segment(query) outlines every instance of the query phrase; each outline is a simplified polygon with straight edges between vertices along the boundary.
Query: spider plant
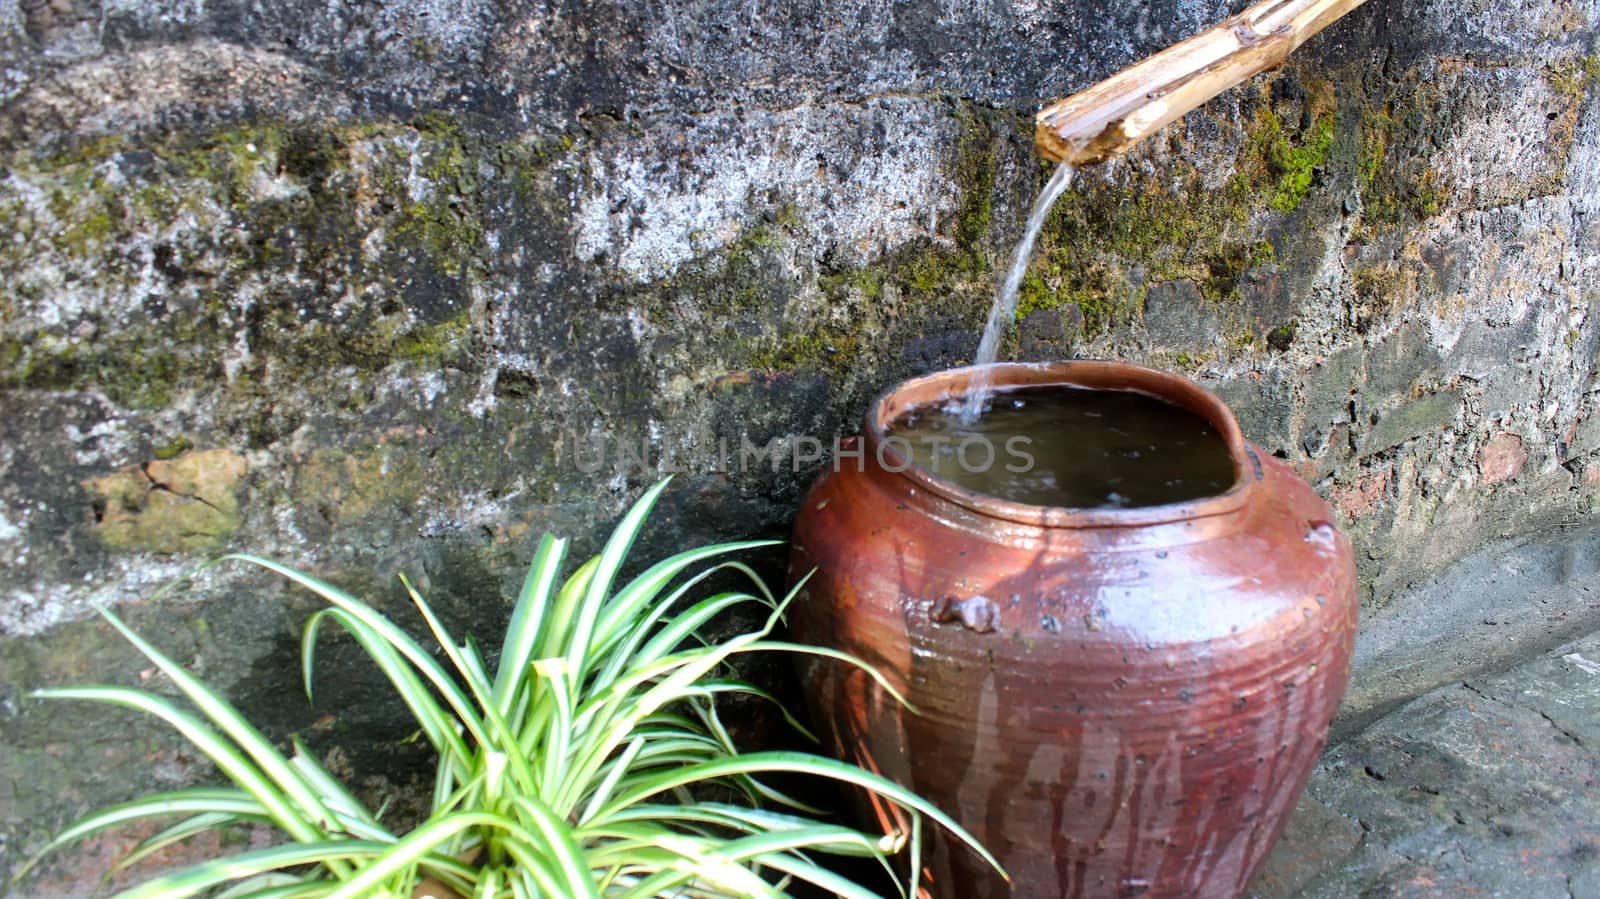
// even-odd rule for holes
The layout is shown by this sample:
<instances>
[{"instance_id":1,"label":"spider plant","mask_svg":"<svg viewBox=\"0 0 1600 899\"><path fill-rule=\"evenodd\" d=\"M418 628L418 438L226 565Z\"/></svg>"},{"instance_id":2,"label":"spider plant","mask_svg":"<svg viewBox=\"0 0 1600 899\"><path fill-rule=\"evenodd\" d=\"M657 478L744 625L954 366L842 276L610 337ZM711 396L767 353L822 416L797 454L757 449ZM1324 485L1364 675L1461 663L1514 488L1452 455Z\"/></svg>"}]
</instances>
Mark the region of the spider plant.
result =
<instances>
[{"instance_id":1,"label":"spider plant","mask_svg":"<svg viewBox=\"0 0 1600 899\"><path fill-rule=\"evenodd\" d=\"M169 723L216 764L233 785L163 792L92 813L60 833L45 852L137 819L177 818L118 861L121 867L202 831L242 824L266 824L283 831L284 841L167 873L117 895L169 899L207 893L237 899L412 897L424 881L433 895L563 899L682 897L777 897L798 880L851 899L875 895L822 863L827 855L875 858L894 875L889 855L919 848L922 815L949 829L992 863L993 858L945 814L892 781L839 761L796 751L740 751L717 715L717 698L737 693L777 702L757 687L730 676L730 659L755 652L806 653L860 666L896 697L893 688L863 663L835 651L783 642L771 636L793 594L776 599L749 567L728 555L771 544L770 540L712 545L673 554L622 584L619 572L665 480L630 509L600 553L561 581L566 540L546 536L539 544L512 613L494 672L472 640L458 641L405 579L401 579L437 645L425 646L372 607L335 586L276 562L243 554L223 557L260 566L320 595L329 605L308 618L302 642L302 670L309 698L319 632L330 623L348 632L390 680L438 758L429 816L407 833L395 833L335 778L296 738L286 755L217 693L102 608L101 614L161 670L193 708L150 692L110 685L41 689L35 696L109 703L154 715ZM841 825L766 782L773 777L814 776L870 791L906 812L907 832L872 833ZM766 607L765 625L725 640L708 642L698 636L708 622L750 602ZM716 571L732 571L753 586L695 599L691 593ZM915 894L918 864L913 856L909 878L894 880L903 895Z\"/></svg>"}]
</instances>

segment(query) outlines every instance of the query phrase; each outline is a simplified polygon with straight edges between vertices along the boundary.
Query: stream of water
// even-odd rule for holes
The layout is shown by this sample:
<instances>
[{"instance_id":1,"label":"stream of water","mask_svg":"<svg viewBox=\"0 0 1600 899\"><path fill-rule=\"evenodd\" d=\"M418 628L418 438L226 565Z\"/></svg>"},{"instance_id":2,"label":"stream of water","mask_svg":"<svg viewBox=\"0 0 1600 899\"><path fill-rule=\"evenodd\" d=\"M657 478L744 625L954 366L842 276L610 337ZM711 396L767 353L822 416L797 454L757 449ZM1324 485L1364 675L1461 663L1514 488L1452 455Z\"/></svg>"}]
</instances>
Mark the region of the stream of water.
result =
<instances>
[{"instance_id":1,"label":"stream of water","mask_svg":"<svg viewBox=\"0 0 1600 899\"><path fill-rule=\"evenodd\" d=\"M974 362L977 366L995 362L1004 327L1014 318L1019 288L1031 258L1034 245L1050 210L1070 184L1075 170L1070 164L1061 163L1033 205L1022 240L1018 244L1008 273L989 315ZM992 391L987 372L981 372L970 383L968 394L960 412L960 421L969 426L979 417Z\"/></svg>"}]
</instances>

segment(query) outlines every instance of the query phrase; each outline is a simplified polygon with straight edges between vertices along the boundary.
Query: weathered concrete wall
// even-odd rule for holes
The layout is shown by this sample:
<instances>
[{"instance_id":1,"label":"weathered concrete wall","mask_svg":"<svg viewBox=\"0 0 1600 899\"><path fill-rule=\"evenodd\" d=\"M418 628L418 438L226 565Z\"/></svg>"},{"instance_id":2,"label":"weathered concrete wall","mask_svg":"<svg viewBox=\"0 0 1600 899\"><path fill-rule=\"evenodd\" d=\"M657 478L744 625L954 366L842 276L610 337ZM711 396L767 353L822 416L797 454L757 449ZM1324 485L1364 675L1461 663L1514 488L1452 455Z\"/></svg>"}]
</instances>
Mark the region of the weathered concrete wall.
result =
<instances>
[{"instance_id":1,"label":"weathered concrete wall","mask_svg":"<svg viewBox=\"0 0 1600 899\"><path fill-rule=\"evenodd\" d=\"M750 3L623 0L582 5L415 0L378 4L0 0L0 872L87 805L194 776L196 761L162 730L95 709L41 708L22 693L47 682L138 679L142 665L88 617L92 601L129 606L133 620L274 728L354 747L368 771L403 777L406 734L354 655L328 657L346 690L307 710L295 686L295 632L311 602L234 568L214 569L152 603L138 600L223 547L260 551L392 598L394 571L409 571L461 622L492 633L534 538L546 528L592 540L676 449L683 468L651 545L782 533L810 471L715 471L695 439L848 433L871 396L899 378L968 359L996 276L1044 171L1029 152L1031 110L1225 15L1226 3ZM1600 418L1594 418L1600 134L1595 0L1374 0L1273 74L1222 97L1126 161L1084 176L1052 218L1025 291L1014 357L1109 356L1166 365L1213 385L1236 406L1249 437L1292 462L1346 514L1373 607L1487 543L1579 522L1600 496ZM653 467L614 466L616 447L650 445ZM603 437L613 451L598 471L583 456Z\"/></svg>"}]
</instances>

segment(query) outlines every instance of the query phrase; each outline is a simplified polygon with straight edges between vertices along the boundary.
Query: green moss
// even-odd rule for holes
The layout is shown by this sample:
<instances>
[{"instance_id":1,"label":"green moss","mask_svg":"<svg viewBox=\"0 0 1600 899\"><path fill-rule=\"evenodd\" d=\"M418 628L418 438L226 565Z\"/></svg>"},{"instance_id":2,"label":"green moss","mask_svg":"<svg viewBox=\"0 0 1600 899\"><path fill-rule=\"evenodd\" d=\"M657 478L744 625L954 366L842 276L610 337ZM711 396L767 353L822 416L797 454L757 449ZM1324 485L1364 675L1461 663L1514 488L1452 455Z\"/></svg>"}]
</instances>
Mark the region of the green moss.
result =
<instances>
[{"instance_id":1,"label":"green moss","mask_svg":"<svg viewBox=\"0 0 1600 899\"><path fill-rule=\"evenodd\" d=\"M116 232L116 223L107 209L101 208L80 217L74 217L70 225L61 232L59 243L74 255L81 255Z\"/></svg>"},{"instance_id":2,"label":"green moss","mask_svg":"<svg viewBox=\"0 0 1600 899\"><path fill-rule=\"evenodd\" d=\"M1006 121L1004 112L971 105L963 105L956 108L956 115L962 128L957 145L956 167L953 176L960 198L954 237L961 248L974 255L973 263L986 267L987 261L983 252L993 220L993 201L997 168L996 143L1001 129L1008 125L1015 128L1017 123Z\"/></svg>"},{"instance_id":3,"label":"green moss","mask_svg":"<svg viewBox=\"0 0 1600 899\"><path fill-rule=\"evenodd\" d=\"M287 140L284 128L274 123L244 123L209 132L174 135L150 149L179 177L199 179L209 183L211 189L203 194L215 199L234 212L248 216L255 202L255 181L258 171L264 175L274 175L279 152Z\"/></svg>"},{"instance_id":4,"label":"green moss","mask_svg":"<svg viewBox=\"0 0 1600 899\"><path fill-rule=\"evenodd\" d=\"M886 273L879 269L867 268L848 271L840 274L824 275L819 278L819 287L825 294L836 295L842 292L853 291L857 292L869 302L878 302L883 299Z\"/></svg>"},{"instance_id":5,"label":"green moss","mask_svg":"<svg viewBox=\"0 0 1600 899\"><path fill-rule=\"evenodd\" d=\"M1294 212L1309 194L1317 171L1323 164L1334 141L1336 117L1331 111L1316 117L1303 135L1295 137L1285 134L1276 114L1269 110L1262 115L1261 123L1267 158L1271 171L1277 176L1268 203L1272 209L1285 213Z\"/></svg>"},{"instance_id":6,"label":"green moss","mask_svg":"<svg viewBox=\"0 0 1600 899\"><path fill-rule=\"evenodd\" d=\"M157 179L132 186L131 199L106 186L98 168L118 153L137 149L124 141L87 143L66 154L25 161L28 169L57 183L51 210L67 221L58 244L67 255L82 255L97 239L126 233L116 213L126 208L134 220L167 221L184 206L214 200L234 217L240 230L255 239L241 259L253 269L287 260L287 245L273 236L287 229L314 231L328 218L349 227L351 211L364 200L379 210L392 209L390 228L400 244L422 251L437 269L454 278L474 267L483 252L483 218L477 172L477 149L449 117L434 115L407 126L390 123L292 128L272 122L243 123L208 132L171 134L139 148L158 159ZM350 145L363 141L376 144L365 183L378 185L378 196L357 197L348 189L331 189L330 181L350 166ZM262 192L262 183L288 178L303 195ZM409 155L397 153L392 138L415 134L416 173ZM173 190L171 181L203 181L208 187ZM429 188L421 199L412 196L411 184L418 179Z\"/></svg>"},{"instance_id":7,"label":"green moss","mask_svg":"<svg viewBox=\"0 0 1600 899\"><path fill-rule=\"evenodd\" d=\"M1156 175L1134 170L1114 179L1088 182L1063 197L1049 217L1020 292L1017 317L1074 304L1082 312L1085 331L1093 334L1127 320L1142 305L1145 282L1192 279L1212 301L1235 297L1239 279L1249 268L1272 264L1276 257L1272 243L1249 232L1254 215L1275 209L1274 197L1292 197L1297 205L1307 195L1334 133L1332 114L1326 114L1305 134L1285 135L1279 125L1274 138L1248 150L1240 169L1265 171L1274 150L1287 176L1281 191L1258 189L1259 179L1238 179L1219 188L1206 184L1205 174L1185 164ZM995 170L993 119L968 111L954 180L962 193L951 246L928 243L910 246L879 264L874 279L898 284L911 298L970 303L974 322L983 316L994 288L986 235L991 226ZM1041 166L1038 179L1041 186L1049 172Z\"/></svg>"},{"instance_id":8,"label":"green moss","mask_svg":"<svg viewBox=\"0 0 1600 899\"><path fill-rule=\"evenodd\" d=\"M1298 326L1298 320L1291 320L1272 329L1266 336L1267 343L1273 349L1280 352L1285 351L1290 348L1297 334Z\"/></svg>"},{"instance_id":9,"label":"green moss","mask_svg":"<svg viewBox=\"0 0 1600 899\"><path fill-rule=\"evenodd\" d=\"M1297 89L1280 91L1262 85L1245 94L1246 131L1233 164L1234 176L1222 182L1181 155L1166 159L1156 170L1124 166L1115 178L1083 180L1059 202L1049 218L1022 288L1018 316L1071 303L1083 312L1085 331L1091 335L1134 319L1143 303L1146 284L1186 280L1196 284L1208 302L1225 306L1241 299L1240 283L1249 272L1281 264L1271 236L1280 221L1327 192L1320 186L1348 176L1355 163L1355 139L1341 137L1339 122L1353 112L1341 108L1333 81L1304 77L1292 71L1283 75Z\"/></svg>"},{"instance_id":10,"label":"green moss","mask_svg":"<svg viewBox=\"0 0 1600 899\"><path fill-rule=\"evenodd\" d=\"M1071 298L1072 303L1077 306L1082 315L1084 332L1091 334L1099 333L1124 320L1130 311L1142 305L1145 292L1142 288L1134 292L1120 296L1109 292L1086 293Z\"/></svg>"},{"instance_id":11,"label":"green moss","mask_svg":"<svg viewBox=\"0 0 1600 899\"><path fill-rule=\"evenodd\" d=\"M1385 116L1373 116L1369 125L1373 130L1363 132L1369 139L1362 151L1363 162L1362 173L1365 223L1377 231L1420 221L1440 213L1448 203L1451 195L1432 168L1411 160L1393 160L1389 158L1390 136L1398 127L1393 120Z\"/></svg>"},{"instance_id":12,"label":"green moss","mask_svg":"<svg viewBox=\"0 0 1600 899\"><path fill-rule=\"evenodd\" d=\"M1570 167L1571 153L1577 142L1580 119L1600 77L1600 56L1590 54L1579 58L1567 60L1552 66L1547 75L1550 86L1565 106L1552 111L1547 117L1545 140L1549 154L1548 163L1537 167L1524 178L1527 197L1552 196L1562 191L1565 185L1564 174Z\"/></svg>"},{"instance_id":13,"label":"green moss","mask_svg":"<svg viewBox=\"0 0 1600 899\"><path fill-rule=\"evenodd\" d=\"M42 209L0 199L0 265L23 273L12 294L26 303L49 303L42 281L26 280L30 272L54 266L88 290L123 295L153 275L188 285L162 293L163 302L129 321L90 321L100 332L80 342L69 335L84 322L8 335L0 343L0 388L99 389L118 404L145 409L167 404L182 390L219 379L222 351L242 336L251 346L250 367L354 366L366 372L397 363L433 368L470 351L471 328L461 295L485 267L484 209L478 159L511 159L524 178L537 179L540 161L518 142L479 147L450 117L429 116L412 123L284 125L272 122L243 123L206 131L86 140L53 154L21 154L5 161L11 173L33 185L48 201ZM247 314L231 299L245 283L272 286L254 296ZM263 371L236 371L230 385L265 379ZM333 305L351 284L378 288ZM17 305L3 304L0 321L15 321ZM176 241L166 236L180 222Z\"/></svg>"},{"instance_id":14,"label":"green moss","mask_svg":"<svg viewBox=\"0 0 1600 899\"><path fill-rule=\"evenodd\" d=\"M144 347L131 347L125 355L118 357L101 357L100 363L103 367L97 380L110 397L121 404L135 408L158 409L171 405L174 395L184 383L198 380L196 369L184 360L180 352Z\"/></svg>"},{"instance_id":15,"label":"green moss","mask_svg":"<svg viewBox=\"0 0 1600 899\"><path fill-rule=\"evenodd\" d=\"M425 368L437 368L449 361L458 358L470 349L471 337L471 315L464 311L456 317L441 323L420 327L406 332L398 336L394 343L394 358L416 363Z\"/></svg>"},{"instance_id":16,"label":"green moss","mask_svg":"<svg viewBox=\"0 0 1600 899\"><path fill-rule=\"evenodd\" d=\"M950 302L951 297L980 281L987 282L992 272L990 234L997 167L996 149L999 129L1007 124L1004 112L965 105L955 110L962 128L949 178L958 192L958 206L949 229L950 243L926 241L907 246L874 267L831 276L835 281L823 283L824 290L833 290L836 284L845 282L865 287L868 298L875 301L882 295L884 285L891 282L923 301Z\"/></svg>"},{"instance_id":17,"label":"green moss","mask_svg":"<svg viewBox=\"0 0 1600 899\"><path fill-rule=\"evenodd\" d=\"M737 240L725 252L725 256L742 257L782 248L789 244L791 231L802 224L799 214L792 203L784 203L775 210L767 210L762 213L763 218L760 223L745 229Z\"/></svg>"},{"instance_id":18,"label":"green moss","mask_svg":"<svg viewBox=\"0 0 1600 899\"><path fill-rule=\"evenodd\" d=\"M1581 101L1600 77L1600 55L1591 54L1579 59L1552 66L1547 77L1553 89L1574 101Z\"/></svg>"},{"instance_id":19,"label":"green moss","mask_svg":"<svg viewBox=\"0 0 1600 899\"><path fill-rule=\"evenodd\" d=\"M186 436L181 435L153 449L153 456L159 460L167 460L187 451L193 447L193 442Z\"/></svg>"},{"instance_id":20,"label":"green moss","mask_svg":"<svg viewBox=\"0 0 1600 899\"><path fill-rule=\"evenodd\" d=\"M1057 308L1066 302L1051 290L1041 277L1035 273L1030 272L1025 274L1019 285L1016 315L1018 321L1037 311Z\"/></svg>"},{"instance_id":21,"label":"green moss","mask_svg":"<svg viewBox=\"0 0 1600 899\"><path fill-rule=\"evenodd\" d=\"M0 373L15 371L25 365L26 349L22 341L9 337L0 337Z\"/></svg>"},{"instance_id":22,"label":"green moss","mask_svg":"<svg viewBox=\"0 0 1600 899\"><path fill-rule=\"evenodd\" d=\"M68 168L84 163L98 163L109 158L129 146L129 138L124 132L90 136L75 136L66 144L56 148L44 155L41 161L51 168L58 169Z\"/></svg>"},{"instance_id":23,"label":"green moss","mask_svg":"<svg viewBox=\"0 0 1600 899\"><path fill-rule=\"evenodd\" d=\"M579 138L570 132L551 138L523 143L514 142L502 144L495 148L493 158L502 170L510 177L516 197L525 204L537 206L545 199L543 176L554 165L570 156L579 144Z\"/></svg>"},{"instance_id":24,"label":"green moss","mask_svg":"<svg viewBox=\"0 0 1600 899\"><path fill-rule=\"evenodd\" d=\"M1369 108L1362 110L1359 128L1360 140L1358 175L1358 185L1365 191L1370 191L1379 178L1388 146L1388 136L1392 129L1392 122L1385 111Z\"/></svg>"},{"instance_id":25,"label":"green moss","mask_svg":"<svg viewBox=\"0 0 1600 899\"><path fill-rule=\"evenodd\" d=\"M1358 333L1365 333L1377 322L1391 319L1400 307L1416 297L1418 289L1416 269L1391 260L1380 264L1357 267L1352 273L1354 299L1349 311L1353 325Z\"/></svg>"},{"instance_id":26,"label":"green moss","mask_svg":"<svg viewBox=\"0 0 1600 899\"><path fill-rule=\"evenodd\" d=\"M1096 333L1114 325L1126 310L1142 300L1144 290L1131 288L1125 283L1119 289L1109 269L1103 265L1091 264L1085 270L1073 274L1060 287L1051 289L1037 273L1026 274L1019 289L1016 317L1018 321L1036 312L1061 309L1071 305L1077 307L1082 316L1084 331ZM1137 293L1137 299L1129 294L1130 288Z\"/></svg>"},{"instance_id":27,"label":"green moss","mask_svg":"<svg viewBox=\"0 0 1600 899\"><path fill-rule=\"evenodd\" d=\"M1363 224L1368 231L1379 232L1408 225L1443 212L1452 196L1432 165L1432 149L1443 141L1435 136L1448 126L1448 101L1436 85L1420 80L1404 82L1391 94L1362 108L1357 131L1358 140L1356 180L1363 202Z\"/></svg>"},{"instance_id":28,"label":"green moss","mask_svg":"<svg viewBox=\"0 0 1600 899\"><path fill-rule=\"evenodd\" d=\"M41 335L30 341L8 340L0 349L0 389L23 388L58 390L100 389L114 402L130 408L153 409L166 407L183 387L216 376L216 362L210 354L189 349L190 345L204 345L225 340L212 323L194 322L174 328L181 337L162 334L159 328L126 330L77 344ZM199 337L203 331L215 335L209 338Z\"/></svg>"},{"instance_id":29,"label":"green moss","mask_svg":"<svg viewBox=\"0 0 1600 899\"><path fill-rule=\"evenodd\" d=\"M934 298L955 282L965 279L974 273L973 256L965 253L942 252L938 249L924 248L920 251L903 254L891 267L897 280L912 291Z\"/></svg>"},{"instance_id":30,"label":"green moss","mask_svg":"<svg viewBox=\"0 0 1600 899\"><path fill-rule=\"evenodd\" d=\"M1234 167L1242 177L1222 181L1179 158L1159 172L1126 166L1113 178L1088 178L1061 200L1050 216L1020 293L1017 316L1076 306L1086 333L1093 335L1132 320L1143 306L1147 284L1186 279L1197 285L1209 303L1238 303L1243 282L1251 272L1280 264L1271 228L1354 168L1356 139L1339 137L1340 110L1331 83L1315 83L1272 103L1261 88L1250 130ZM785 230L768 224L751 230L733 246L645 290L618 292L603 302L646 310L651 319L671 324L687 296L711 321L688 341L687 352L726 359L731 367L814 370L842 376L888 334L904 334L906 328L976 326L987 312L994 293L993 199L998 169L997 148L1027 131L1027 122L1011 122L1005 114L966 103L956 109L962 129L950 172L958 213L945 220L944 239L917 240L863 267L821 273L817 283L826 299L796 306L781 285L770 284L771 255L784 242ZM1050 173L1041 165L1037 180L1040 187Z\"/></svg>"},{"instance_id":31,"label":"green moss","mask_svg":"<svg viewBox=\"0 0 1600 899\"><path fill-rule=\"evenodd\" d=\"M1261 240L1254 244L1234 243L1224 244L1204 257L1205 276L1197 282L1203 296L1214 301L1233 299L1238 295L1240 281L1248 271L1272 264L1276 259L1275 249L1271 241Z\"/></svg>"},{"instance_id":32,"label":"green moss","mask_svg":"<svg viewBox=\"0 0 1600 899\"><path fill-rule=\"evenodd\" d=\"M744 249L760 248L765 249L775 249L784 245L787 241L776 229L770 226L763 225L749 230L742 237L740 244Z\"/></svg>"},{"instance_id":33,"label":"green moss","mask_svg":"<svg viewBox=\"0 0 1600 899\"><path fill-rule=\"evenodd\" d=\"M1022 287L1018 313L1024 316L1032 312L1074 303L1083 313L1085 331L1092 335L1130 319L1143 301L1143 283L1187 279L1197 282L1213 300L1233 294L1234 286L1216 279L1214 259L1223 250L1242 257L1250 256L1260 241L1248 239L1246 226L1253 208L1252 196L1235 183L1213 191L1202 186L1199 172L1181 167L1171 174L1184 183L1175 190L1160 177L1140 173L1123 181L1107 181L1066 194L1048 219Z\"/></svg>"},{"instance_id":34,"label":"green moss","mask_svg":"<svg viewBox=\"0 0 1600 899\"><path fill-rule=\"evenodd\" d=\"M361 372L378 372L396 364L423 370L435 370L462 359L471 349L471 319L469 310L462 310L452 317L438 323L420 323L403 314L370 320L359 327L346 327L325 323L275 324L261 335L261 342L272 348L272 356L293 371L349 367Z\"/></svg>"},{"instance_id":35,"label":"green moss","mask_svg":"<svg viewBox=\"0 0 1600 899\"><path fill-rule=\"evenodd\" d=\"M740 358L742 367L767 370L799 370L823 372L836 379L842 379L870 340L872 314L841 319L825 317L818 320L802 319L774 336L759 334L736 340L734 358ZM874 311L880 308L889 274L882 269L866 268L820 278L819 285L826 297L825 308L843 307Z\"/></svg>"},{"instance_id":36,"label":"green moss","mask_svg":"<svg viewBox=\"0 0 1600 899\"><path fill-rule=\"evenodd\" d=\"M429 187L424 199L407 203L393 229L400 241L413 243L428 253L439 269L449 276L459 277L480 264L485 249L482 206L480 197L475 150L463 136L460 127L449 119L436 115L419 122L419 129L428 139L419 151L423 158L420 174Z\"/></svg>"},{"instance_id":37,"label":"green moss","mask_svg":"<svg viewBox=\"0 0 1600 899\"><path fill-rule=\"evenodd\" d=\"M850 331L836 328L820 328L814 331L789 336L782 339L771 349L754 351L746 360L748 367L769 370L801 370L829 372L836 375L855 358L859 337Z\"/></svg>"}]
</instances>

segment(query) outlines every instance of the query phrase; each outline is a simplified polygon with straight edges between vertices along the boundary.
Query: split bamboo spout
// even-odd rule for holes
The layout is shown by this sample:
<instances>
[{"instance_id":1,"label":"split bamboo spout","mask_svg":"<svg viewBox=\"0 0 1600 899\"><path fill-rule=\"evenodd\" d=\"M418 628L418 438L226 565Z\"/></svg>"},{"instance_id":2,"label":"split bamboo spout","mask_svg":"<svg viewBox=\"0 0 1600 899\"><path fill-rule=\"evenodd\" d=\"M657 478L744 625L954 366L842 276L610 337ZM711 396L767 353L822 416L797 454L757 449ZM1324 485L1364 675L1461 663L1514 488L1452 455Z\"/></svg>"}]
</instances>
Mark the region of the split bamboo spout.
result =
<instances>
[{"instance_id":1,"label":"split bamboo spout","mask_svg":"<svg viewBox=\"0 0 1600 899\"><path fill-rule=\"evenodd\" d=\"M1260 72L1280 66L1293 50L1366 0L1264 0L1212 28L1164 50L1079 93L1043 109L1037 116L1036 146L1040 154L1050 160L1081 166L1103 162L1123 153L1139 141L1231 87Z\"/></svg>"}]
</instances>

